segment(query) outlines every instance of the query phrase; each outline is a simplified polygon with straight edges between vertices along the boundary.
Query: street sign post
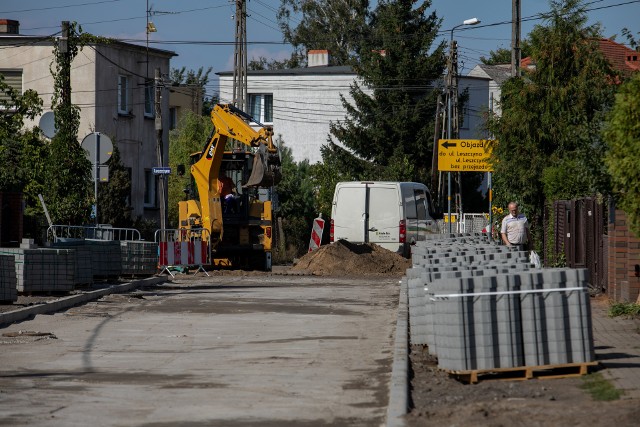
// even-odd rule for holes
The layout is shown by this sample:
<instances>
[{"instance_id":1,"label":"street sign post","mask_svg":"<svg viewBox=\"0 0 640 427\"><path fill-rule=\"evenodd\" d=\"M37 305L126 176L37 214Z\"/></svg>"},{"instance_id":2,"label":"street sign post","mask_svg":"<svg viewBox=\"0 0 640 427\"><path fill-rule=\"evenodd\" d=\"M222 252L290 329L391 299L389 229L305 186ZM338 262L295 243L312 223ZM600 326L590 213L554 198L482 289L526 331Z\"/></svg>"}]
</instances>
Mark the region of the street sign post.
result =
<instances>
[{"instance_id":1,"label":"street sign post","mask_svg":"<svg viewBox=\"0 0 640 427\"><path fill-rule=\"evenodd\" d=\"M93 162L92 170L94 181L95 205L94 203L95 221L97 226L99 222L98 215L98 183L108 181L108 167L102 165L111 157L113 150L113 146L110 138L98 132L93 132L85 136L81 144L82 148L86 151L88 159Z\"/></svg>"},{"instance_id":2,"label":"street sign post","mask_svg":"<svg viewBox=\"0 0 640 427\"><path fill-rule=\"evenodd\" d=\"M488 162L491 152L491 148L495 140L444 139L438 141L438 171L461 172L489 172L493 170Z\"/></svg>"}]
</instances>

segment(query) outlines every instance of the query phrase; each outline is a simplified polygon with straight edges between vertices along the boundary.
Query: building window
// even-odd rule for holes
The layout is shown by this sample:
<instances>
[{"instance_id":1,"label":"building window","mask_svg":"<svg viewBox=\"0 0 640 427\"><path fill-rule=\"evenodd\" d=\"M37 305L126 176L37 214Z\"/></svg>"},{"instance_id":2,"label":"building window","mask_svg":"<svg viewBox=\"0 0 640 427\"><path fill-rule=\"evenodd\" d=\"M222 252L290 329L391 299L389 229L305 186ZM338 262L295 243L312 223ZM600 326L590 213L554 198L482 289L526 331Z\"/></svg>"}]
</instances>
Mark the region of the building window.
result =
<instances>
[{"instance_id":1,"label":"building window","mask_svg":"<svg viewBox=\"0 0 640 427\"><path fill-rule=\"evenodd\" d=\"M154 80L147 79L145 85L145 104L144 117L155 117L155 93Z\"/></svg>"},{"instance_id":2,"label":"building window","mask_svg":"<svg viewBox=\"0 0 640 427\"><path fill-rule=\"evenodd\" d=\"M152 208L156 207L156 177L151 170L145 170L145 177L144 200L144 208Z\"/></svg>"},{"instance_id":3,"label":"building window","mask_svg":"<svg viewBox=\"0 0 640 427\"><path fill-rule=\"evenodd\" d=\"M256 120L262 123L273 123L273 94L249 94L249 114Z\"/></svg>"},{"instance_id":4,"label":"building window","mask_svg":"<svg viewBox=\"0 0 640 427\"><path fill-rule=\"evenodd\" d=\"M0 70L0 74L4 77L4 82L9 86L15 90L18 94L22 94L22 70ZM0 100L5 101L10 101L11 98L4 92L0 92Z\"/></svg>"},{"instance_id":5,"label":"building window","mask_svg":"<svg viewBox=\"0 0 640 427\"><path fill-rule=\"evenodd\" d=\"M131 114L130 97L130 80L128 76L120 75L118 77L118 114Z\"/></svg>"},{"instance_id":6,"label":"building window","mask_svg":"<svg viewBox=\"0 0 640 427\"><path fill-rule=\"evenodd\" d=\"M169 110L169 129L172 130L178 127L178 108L176 107L171 107Z\"/></svg>"}]
</instances>

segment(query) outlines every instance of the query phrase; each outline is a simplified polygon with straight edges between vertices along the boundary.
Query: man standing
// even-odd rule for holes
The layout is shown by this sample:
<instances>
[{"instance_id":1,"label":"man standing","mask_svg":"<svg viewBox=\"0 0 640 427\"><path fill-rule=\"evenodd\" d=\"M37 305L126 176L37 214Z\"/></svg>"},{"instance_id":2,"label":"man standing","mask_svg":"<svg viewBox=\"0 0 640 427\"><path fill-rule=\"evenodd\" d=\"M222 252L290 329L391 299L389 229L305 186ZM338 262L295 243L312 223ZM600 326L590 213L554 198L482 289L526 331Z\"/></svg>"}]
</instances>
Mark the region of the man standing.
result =
<instances>
[{"instance_id":1,"label":"man standing","mask_svg":"<svg viewBox=\"0 0 640 427\"><path fill-rule=\"evenodd\" d=\"M527 250L527 247L530 241L530 236L529 229L530 225L525 215L518 212L518 204L514 202L510 202L508 206L509 214L503 219L501 229L501 234L503 242L508 246L521 251Z\"/></svg>"}]
</instances>

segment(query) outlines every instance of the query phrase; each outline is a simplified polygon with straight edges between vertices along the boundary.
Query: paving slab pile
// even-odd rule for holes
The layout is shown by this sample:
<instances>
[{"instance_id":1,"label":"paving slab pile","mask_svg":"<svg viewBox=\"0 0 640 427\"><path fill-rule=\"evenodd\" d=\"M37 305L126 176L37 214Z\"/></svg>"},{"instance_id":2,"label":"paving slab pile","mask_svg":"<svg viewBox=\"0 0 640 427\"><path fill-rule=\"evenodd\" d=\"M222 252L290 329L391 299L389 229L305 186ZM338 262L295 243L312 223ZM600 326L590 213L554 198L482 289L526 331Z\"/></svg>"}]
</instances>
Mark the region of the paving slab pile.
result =
<instances>
[{"instance_id":1,"label":"paving slab pile","mask_svg":"<svg viewBox=\"0 0 640 427\"><path fill-rule=\"evenodd\" d=\"M121 246L119 241L112 241L87 239L73 241L59 242L55 243L53 247L60 248L67 248L74 249L80 254L83 270L79 272L78 283L87 280L88 271L85 269L89 266L91 278L88 283L97 278L112 278L120 276L123 268L122 263Z\"/></svg>"},{"instance_id":2,"label":"paving slab pile","mask_svg":"<svg viewBox=\"0 0 640 427\"><path fill-rule=\"evenodd\" d=\"M67 292L74 289L76 261L75 250L39 248L34 249L16 248L0 248L0 253L14 256L16 278L17 282L16 287L18 293L45 292Z\"/></svg>"},{"instance_id":3,"label":"paving slab pile","mask_svg":"<svg viewBox=\"0 0 640 427\"><path fill-rule=\"evenodd\" d=\"M15 259L13 255L4 254L0 254L0 302L7 303L17 301L17 282L15 266Z\"/></svg>"},{"instance_id":4,"label":"paving slab pile","mask_svg":"<svg viewBox=\"0 0 640 427\"><path fill-rule=\"evenodd\" d=\"M411 339L411 344L426 344L430 353L437 356L439 368L452 371L483 370L591 362L595 359L588 288L588 269L539 269L530 264L528 254L491 243L485 235L445 235L417 244L413 249L413 264L403 279L408 286Z\"/></svg>"},{"instance_id":5,"label":"paving slab pile","mask_svg":"<svg viewBox=\"0 0 640 427\"><path fill-rule=\"evenodd\" d=\"M158 244L154 242L138 241L120 241L122 274L129 276L150 276L156 274L158 267Z\"/></svg>"}]
</instances>

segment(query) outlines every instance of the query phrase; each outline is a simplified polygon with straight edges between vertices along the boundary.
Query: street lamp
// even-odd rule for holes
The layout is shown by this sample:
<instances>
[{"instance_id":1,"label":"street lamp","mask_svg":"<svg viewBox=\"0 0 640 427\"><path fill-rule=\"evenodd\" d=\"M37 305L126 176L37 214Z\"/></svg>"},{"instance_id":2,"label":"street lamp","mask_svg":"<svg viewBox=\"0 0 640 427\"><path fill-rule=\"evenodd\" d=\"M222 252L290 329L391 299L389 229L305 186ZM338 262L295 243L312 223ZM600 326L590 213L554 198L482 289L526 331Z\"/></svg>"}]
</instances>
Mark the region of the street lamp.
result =
<instances>
[{"instance_id":1,"label":"street lamp","mask_svg":"<svg viewBox=\"0 0 640 427\"><path fill-rule=\"evenodd\" d=\"M453 27L450 32L450 61L449 65L448 88L447 119L447 138L452 140L452 95L453 97L452 88L453 79L458 77L452 75L453 68L453 34L456 29L463 26L467 26L476 25L481 22L479 19L474 17L466 20L462 23ZM451 173L449 170L448 175L448 209L449 233L453 232L452 231L451 204Z\"/></svg>"}]
</instances>

